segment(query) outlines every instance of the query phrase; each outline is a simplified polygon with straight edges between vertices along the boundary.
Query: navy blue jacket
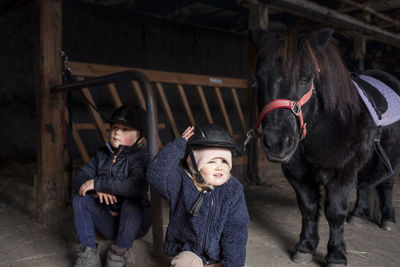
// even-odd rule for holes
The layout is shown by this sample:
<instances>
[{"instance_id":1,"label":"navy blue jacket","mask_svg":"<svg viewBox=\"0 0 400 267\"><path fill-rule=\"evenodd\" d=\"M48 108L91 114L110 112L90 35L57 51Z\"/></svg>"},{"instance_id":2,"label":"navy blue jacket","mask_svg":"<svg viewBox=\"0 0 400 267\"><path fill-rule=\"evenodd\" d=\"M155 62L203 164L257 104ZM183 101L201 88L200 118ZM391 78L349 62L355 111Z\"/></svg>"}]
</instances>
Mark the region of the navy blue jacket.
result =
<instances>
[{"instance_id":1,"label":"navy blue jacket","mask_svg":"<svg viewBox=\"0 0 400 267\"><path fill-rule=\"evenodd\" d=\"M123 199L127 197L132 198L137 198L139 202L147 198L148 185L146 179L146 170L148 165L149 159L147 148L141 148L137 145L133 146L120 146L115 150L111 147L110 143L106 143L106 145L99 148L94 156L89 163L82 167L74 179L74 187L77 193L82 184L91 179L94 179L94 189L97 191L115 195L119 201L113 210L117 211Z\"/></svg>"},{"instance_id":2,"label":"navy blue jacket","mask_svg":"<svg viewBox=\"0 0 400 267\"><path fill-rule=\"evenodd\" d=\"M164 252L171 257L182 251L192 251L202 258L204 263L220 263L225 267L241 267L245 265L249 218L248 212L241 183L233 176L224 184L209 192L200 193L192 180L183 169L179 167L179 161L184 155L187 142L184 138L178 138L165 146L149 165L147 176L149 183L165 198L169 201L170 207L169 221L164 248ZM189 213L198 198L200 194L204 194L203 202L197 217Z\"/></svg>"}]
</instances>

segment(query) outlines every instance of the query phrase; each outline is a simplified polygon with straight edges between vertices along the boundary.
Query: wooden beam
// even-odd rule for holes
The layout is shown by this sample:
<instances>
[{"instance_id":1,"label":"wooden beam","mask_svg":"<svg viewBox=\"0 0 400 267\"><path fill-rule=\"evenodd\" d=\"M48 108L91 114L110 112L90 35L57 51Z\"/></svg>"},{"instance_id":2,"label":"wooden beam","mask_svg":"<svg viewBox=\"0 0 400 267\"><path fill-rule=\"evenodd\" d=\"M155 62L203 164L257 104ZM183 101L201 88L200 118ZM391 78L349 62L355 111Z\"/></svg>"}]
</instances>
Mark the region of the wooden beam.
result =
<instances>
[{"instance_id":1,"label":"wooden beam","mask_svg":"<svg viewBox=\"0 0 400 267\"><path fill-rule=\"evenodd\" d=\"M166 96L162 85L161 83L156 83L156 88L157 86L158 91L161 101L161 103L167 116L169 122L175 137L175 138L180 136L180 134L177 128L175 120L173 114L171 110Z\"/></svg>"},{"instance_id":2,"label":"wooden beam","mask_svg":"<svg viewBox=\"0 0 400 267\"><path fill-rule=\"evenodd\" d=\"M138 82L136 81L132 81L132 84L134 88L136 95L141 107L145 110L146 110L146 104L145 99L142 92Z\"/></svg>"},{"instance_id":3,"label":"wooden beam","mask_svg":"<svg viewBox=\"0 0 400 267\"><path fill-rule=\"evenodd\" d=\"M98 129L94 123L73 123L76 130L96 130Z\"/></svg>"},{"instance_id":4,"label":"wooden beam","mask_svg":"<svg viewBox=\"0 0 400 267\"><path fill-rule=\"evenodd\" d=\"M367 40L366 36L356 32L356 33L353 34L353 56L356 61L357 61L357 71L363 71L365 67L364 65L367 44ZM356 14L356 17L366 22L370 22L371 20L371 14L361 13L360 14Z\"/></svg>"},{"instance_id":5,"label":"wooden beam","mask_svg":"<svg viewBox=\"0 0 400 267\"><path fill-rule=\"evenodd\" d=\"M65 111L64 116L64 118L66 125L71 127L71 130L73 138L82 157L85 163L89 163L90 159L89 155L82 141L78 132L78 130L83 129L87 129L90 127L94 128L92 129L97 129L93 123L89 124L90 123L85 124L86 127L78 128L77 125L79 124L70 121L69 113Z\"/></svg>"},{"instance_id":6,"label":"wooden beam","mask_svg":"<svg viewBox=\"0 0 400 267\"><path fill-rule=\"evenodd\" d=\"M72 70L73 75L89 76L90 77L107 75L113 73L130 70L136 70L141 72L146 75L151 82L170 83L181 84L185 84L207 86L212 86L242 88L247 88L247 80L243 79L232 78L213 76L209 76L179 73L159 71L144 69L131 68L87 63L69 61L69 65Z\"/></svg>"},{"instance_id":7,"label":"wooden beam","mask_svg":"<svg viewBox=\"0 0 400 267\"><path fill-rule=\"evenodd\" d=\"M242 125L243 133L246 133L248 129L247 128L244 117L242 109L240 103L239 98L238 96L235 88L232 88L231 90L234 101L234 103L236 107L241 124Z\"/></svg>"},{"instance_id":8,"label":"wooden beam","mask_svg":"<svg viewBox=\"0 0 400 267\"><path fill-rule=\"evenodd\" d=\"M232 137L233 134L233 131L228 114L228 113L226 109L224 101L219 87L215 87L214 89L217 96L217 97L221 111L223 115L227 129L229 133Z\"/></svg>"},{"instance_id":9,"label":"wooden beam","mask_svg":"<svg viewBox=\"0 0 400 267\"><path fill-rule=\"evenodd\" d=\"M40 45L39 56L40 86L36 91L36 104L38 123L37 164L38 162L36 185L34 189L35 203L35 216L39 222L45 225L52 219L49 213L63 204L64 193L67 189L64 183L64 160L63 137L63 94L51 94L49 89L62 83L61 60L62 36L62 5L61 0L38 0L38 9L40 22L39 35Z\"/></svg>"},{"instance_id":10,"label":"wooden beam","mask_svg":"<svg viewBox=\"0 0 400 267\"><path fill-rule=\"evenodd\" d=\"M180 95L183 102L186 113L186 114L188 117L190 124L191 125L195 125L195 122L193 114L191 110L189 102L185 93L184 90L183 86L180 84L178 84L177 87Z\"/></svg>"},{"instance_id":11,"label":"wooden beam","mask_svg":"<svg viewBox=\"0 0 400 267\"><path fill-rule=\"evenodd\" d=\"M400 1L398 0L386 0L380 1L372 0L368 0L361 3L364 5L369 7L377 12L384 12L400 8ZM345 7L340 9L340 12L345 13L353 12L358 10L358 8L354 6L350 6L352 7Z\"/></svg>"},{"instance_id":12,"label":"wooden beam","mask_svg":"<svg viewBox=\"0 0 400 267\"><path fill-rule=\"evenodd\" d=\"M72 132L73 138L81 155L81 156L85 163L89 163L90 159L90 157L82 140L79 135L78 130L75 123L72 123ZM98 129L96 128L95 128L94 124L92 124L94 129Z\"/></svg>"},{"instance_id":13,"label":"wooden beam","mask_svg":"<svg viewBox=\"0 0 400 267\"><path fill-rule=\"evenodd\" d=\"M107 87L112 97L112 98L115 108L122 106L122 102L118 94L115 84L111 83L113 84L108 84Z\"/></svg>"},{"instance_id":14,"label":"wooden beam","mask_svg":"<svg viewBox=\"0 0 400 267\"><path fill-rule=\"evenodd\" d=\"M285 11L314 21L318 21L336 27L344 29L350 29L356 31L358 31L379 42L389 44L400 48L400 35L383 29L377 26L366 23L351 16L336 11L308 0L262 0L262 2L269 3L274 6L284 9Z\"/></svg>"},{"instance_id":15,"label":"wooden beam","mask_svg":"<svg viewBox=\"0 0 400 267\"><path fill-rule=\"evenodd\" d=\"M377 10L369 6L370 5L361 4L355 1L351 0L338 0L345 3L351 5L356 8L373 15L378 18L389 23L393 26L398 27L400 26L400 22L399 20L395 20L390 17L385 15L385 14L377 12Z\"/></svg>"},{"instance_id":16,"label":"wooden beam","mask_svg":"<svg viewBox=\"0 0 400 267\"><path fill-rule=\"evenodd\" d=\"M90 110L95 123L95 124L100 132L104 142L107 142L109 138L108 138L106 123L103 122L103 120L100 115L94 107L96 107L96 105L90 92L88 88L82 88L82 92L86 98L91 104L90 106L88 103L87 107L88 106Z\"/></svg>"},{"instance_id":17,"label":"wooden beam","mask_svg":"<svg viewBox=\"0 0 400 267\"><path fill-rule=\"evenodd\" d=\"M202 103L203 108L205 112L207 119L209 123L213 123L214 122L212 117L211 114L206 98L202 87L200 86L196 86L197 90Z\"/></svg>"},{"instance_id":18,"label":"wooden beam","mask_svg":"<svg viewBox=\"0 0 400 267\"><path fill-rule=\"evenodd\" d=\"M87 103L87 105L90 111L96 125L101 135L104 142L107 142L109 138L108 139L107 128L107 123L104 123L102 118L98 111L95 109L97 109L96 104L90 92L89 88L82 88L81 90L86 99L89 103ZM76 77L79 81L83 80L83 77Z\"/></svg>"},{"instance_id":19,"label":"wooden beam","mask_svg":"<svg viewBox=\"0 0 400 267\"><path fill-rule=\"evenodd\" d=\"M269 16L268 9L268 5L264 3L260 2L256 3L250 3L248 6L249 9L248 24L249 29L260 29L266 31L268 28Z\"/></svg>"}]
</instances>

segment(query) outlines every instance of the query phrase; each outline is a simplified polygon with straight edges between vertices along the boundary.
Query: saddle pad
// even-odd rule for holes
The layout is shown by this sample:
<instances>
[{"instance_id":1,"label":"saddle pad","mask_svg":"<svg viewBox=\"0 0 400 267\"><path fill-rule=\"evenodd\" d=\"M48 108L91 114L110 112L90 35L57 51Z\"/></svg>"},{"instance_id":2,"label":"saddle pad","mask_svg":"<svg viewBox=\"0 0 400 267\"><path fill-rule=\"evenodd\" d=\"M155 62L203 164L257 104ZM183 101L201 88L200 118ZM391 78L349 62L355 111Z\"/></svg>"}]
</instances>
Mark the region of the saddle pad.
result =
<instances>
[{"instance_id":1,"label":"saddle pad","mask_svg":"<svg viewBox=\"0 0 400 267\"><path fill-rule=\"evenodd\" d=\"M394 123L400 120L400 96L393 90L384 83L378 80L373 77L365 75L360 75L359 77L373 86L384 96L387 102L388 107L385 113L383 113L381 119L379 119L377 114L374 108L361 88L353 81L357 89L359 94L365 105L369 111L374 121L377 126L386 126Z\"/></svg>"}]
</instances>

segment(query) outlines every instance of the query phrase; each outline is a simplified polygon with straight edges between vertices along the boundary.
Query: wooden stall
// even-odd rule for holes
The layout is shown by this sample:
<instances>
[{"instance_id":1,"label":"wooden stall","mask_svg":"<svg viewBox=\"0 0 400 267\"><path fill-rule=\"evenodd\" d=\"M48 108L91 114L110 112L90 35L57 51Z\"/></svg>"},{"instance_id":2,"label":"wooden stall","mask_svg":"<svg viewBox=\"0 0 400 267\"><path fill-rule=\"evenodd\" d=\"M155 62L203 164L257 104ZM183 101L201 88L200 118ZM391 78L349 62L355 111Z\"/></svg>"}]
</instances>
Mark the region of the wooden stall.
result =
<instances>
[{"instance_id":1,"label":"wooden stall","mask_svg":"<svg viewBox=\"0 0 400 267\"><path fill-rule=\"evenodd\" d=\"M158 117L164 116L166 119L165 123L158 123L156 128L171 132L172 134L169 140L161 140L156 129L155 136L151 139L150 148L156 143L157 151L167 142L179 136L182 130L189 125L196 125L201 114L206 122L216 122L217 113L232 137L240 142L248 128L248 117L243 112L249 110L250 96L247 86L247 80L223 77L213 77L198 75L119 67L77 62L68 63L75 81L71 86L82 94L79 98L84 105L89 116L85 116L84 111L80 109L78 115L72 116L74 107L73 99L69 99L72 107L68 112L64 112L65 116L64 121L69 129L80 158L74 169L88 162L94 152L83 139L94 141L98 137L98 146L108 140L107 133L109 129L107 118L101 110L103 106L113 106L112 110L126 103L135 103L146 109L148 97L144 98L144 84L140 85L136 80L127 80L128 84L122 84L120 79L112 79L108 81L107 77L131 71L139 72L147 76L152 85L147 85L154 88L157 92L158 100L161 107L158 113L147 115L154 117L154 121L158 121ZM161 255L164 232L161 197L152 190L151 195L153 215L153 246L155 255ZM234 159L233 166L243 166L247 163L247 156L242 156ZM82 83L90 84L97 79L104 79L100 86L85 87ZM74 174L64 174L65 183L71 184ZM196 97L200 107L194 111L193 106ZM56 88L56 92L60 92L62 88L67 89L69 84ZM66 155L66 159L72 155ZM152 157L155 153L150 153ZM70 147L69 152L73 151ZM177 106L181 106L180 110Z\"/></svg>"}]
</instances>

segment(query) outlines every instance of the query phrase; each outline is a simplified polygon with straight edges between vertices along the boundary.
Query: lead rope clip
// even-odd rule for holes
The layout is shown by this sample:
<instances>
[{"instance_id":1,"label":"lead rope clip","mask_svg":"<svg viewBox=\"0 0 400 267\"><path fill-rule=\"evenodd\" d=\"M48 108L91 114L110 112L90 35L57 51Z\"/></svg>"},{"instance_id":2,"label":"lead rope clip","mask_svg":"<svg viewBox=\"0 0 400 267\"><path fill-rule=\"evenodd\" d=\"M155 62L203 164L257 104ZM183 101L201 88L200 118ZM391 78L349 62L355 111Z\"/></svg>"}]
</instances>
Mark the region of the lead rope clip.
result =
<instances>
[{"instance_id":1,"label":"lead rope clip","mask_svg":"<svg viewBox=\"0 0 400 267\"><path fill-rule=\"evenodd\" d=\"M243 144L244 147L247 146L251 139L255 137L255 130L253 129L249 129L251 130L247 131L246 136L246 138Z\"/></svg>"},{"instance_id":2,"label":"lead rope clip","mask_svg":"<svg viewBox=\"0 0 400 267\"><path fill-rule=\"evenodd\" d=\"M241 156L245 153L246 147L249 143L251 139L255 137L255 131L254 129L250 129L246 134L246 138L243 143L235 152L236 152L236 156Z\"/></svg>"}]
</instances>

